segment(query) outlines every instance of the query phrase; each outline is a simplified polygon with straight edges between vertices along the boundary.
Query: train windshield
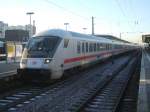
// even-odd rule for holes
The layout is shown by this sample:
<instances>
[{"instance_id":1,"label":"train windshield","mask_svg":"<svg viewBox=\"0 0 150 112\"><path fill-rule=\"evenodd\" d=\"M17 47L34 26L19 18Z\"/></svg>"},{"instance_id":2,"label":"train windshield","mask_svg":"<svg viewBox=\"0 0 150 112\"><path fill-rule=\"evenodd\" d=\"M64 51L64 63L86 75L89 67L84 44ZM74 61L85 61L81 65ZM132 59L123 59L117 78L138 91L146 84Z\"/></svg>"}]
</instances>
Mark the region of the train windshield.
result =
<instances>
[{"instance_id":1,"label":"train windshield","mask_svg":"<svg viewBox=\"0 0 150 112\"><path fill-rule=\"evenodd\" d=\"M35 37L31 39L30 39L26 47L28 52L28 57L33 57L31 58L40 57L46 57L44 58L48 57L52 57L52 55L53 55L58 44L60 38L58 37Z\"/></svg>"}]
</instances>

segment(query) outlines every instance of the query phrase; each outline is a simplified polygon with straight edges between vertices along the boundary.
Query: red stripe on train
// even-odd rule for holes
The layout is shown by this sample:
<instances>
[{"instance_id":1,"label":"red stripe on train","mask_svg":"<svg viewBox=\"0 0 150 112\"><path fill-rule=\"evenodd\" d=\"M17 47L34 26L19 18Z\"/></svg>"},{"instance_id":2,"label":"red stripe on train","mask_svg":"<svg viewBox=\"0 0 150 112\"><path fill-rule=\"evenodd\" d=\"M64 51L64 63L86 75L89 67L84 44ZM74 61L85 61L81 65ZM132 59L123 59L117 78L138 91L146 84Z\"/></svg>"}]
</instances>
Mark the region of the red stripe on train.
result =
<instances>
[{"instance_id":1,"label":"red stripe on train","mask_svg":"<svg viewBox=\"0 0 150 112\"><path fill-rule=\"evenodd\" d=\"M65 65L66 63L70 63L79 61L92 58L96 58L98 56L107 55L105 54L110 54L112 52L105 52L103 53L94 55L84 56L77 57L73 58L65 59L64 61Z\"/></svg>"}]
</instances>

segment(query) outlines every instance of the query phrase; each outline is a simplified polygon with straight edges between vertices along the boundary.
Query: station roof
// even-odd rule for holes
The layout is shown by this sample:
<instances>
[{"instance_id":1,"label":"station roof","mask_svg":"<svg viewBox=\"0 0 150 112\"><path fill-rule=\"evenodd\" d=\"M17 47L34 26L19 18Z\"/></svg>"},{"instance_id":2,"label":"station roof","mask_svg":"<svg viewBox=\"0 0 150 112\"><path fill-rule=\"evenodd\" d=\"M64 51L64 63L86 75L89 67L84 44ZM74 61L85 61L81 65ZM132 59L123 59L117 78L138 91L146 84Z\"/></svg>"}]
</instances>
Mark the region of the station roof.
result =
<instances>
[{"instance_id":1,"label":"station roof","mask_svg":"<svg viewBox=\"0 0 150 112\"><path fill-rule=\"evenodd\" d=\"M146 43L150 43L150 34L145 34L147 35L142 35L142 41Z\"/></svg>"},{"instance_id":2,"label":"station roof","mask_svg":"<svg viewBox=\"0 0 150 112\"><path fill-rule=\"evenodd\" d=\"M5 37L6 41L17 41L15 42L19 41L17 42L23 42L27 41L27 40L29 36L29 32L26 30L21 30L16 29L12 30L6 30L5 33Z\"/></svg>"},{"instance_id":3,"label":"station roof","mask_svg":"<svg viewBox=\"0 0 150 112\"><path fill-rule=\"evenodd\" d=\"M127 43L131 43L127 41L126 41L112 35L94 35L98 37L103 37L109 39L122 42Z\"/></svg>"}]
</instances>

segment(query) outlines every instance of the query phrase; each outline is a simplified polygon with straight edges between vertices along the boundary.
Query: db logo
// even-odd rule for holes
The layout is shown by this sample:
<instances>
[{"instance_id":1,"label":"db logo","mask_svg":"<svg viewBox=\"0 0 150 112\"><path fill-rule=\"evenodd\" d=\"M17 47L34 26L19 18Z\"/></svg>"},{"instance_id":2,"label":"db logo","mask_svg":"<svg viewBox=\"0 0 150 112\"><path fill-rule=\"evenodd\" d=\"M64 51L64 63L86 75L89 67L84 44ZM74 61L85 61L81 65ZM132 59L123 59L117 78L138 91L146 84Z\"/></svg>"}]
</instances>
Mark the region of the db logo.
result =
<instances>
[{"instance_id":1,"label":"db logo","mask_svg":"<svg viewBox=\"0 0 150 112\"><path fill-rule=\"evenodd\" d=\"M35 65L36 63L36 61L33 61L32 64Z\"/></svg>"}]
</instances>

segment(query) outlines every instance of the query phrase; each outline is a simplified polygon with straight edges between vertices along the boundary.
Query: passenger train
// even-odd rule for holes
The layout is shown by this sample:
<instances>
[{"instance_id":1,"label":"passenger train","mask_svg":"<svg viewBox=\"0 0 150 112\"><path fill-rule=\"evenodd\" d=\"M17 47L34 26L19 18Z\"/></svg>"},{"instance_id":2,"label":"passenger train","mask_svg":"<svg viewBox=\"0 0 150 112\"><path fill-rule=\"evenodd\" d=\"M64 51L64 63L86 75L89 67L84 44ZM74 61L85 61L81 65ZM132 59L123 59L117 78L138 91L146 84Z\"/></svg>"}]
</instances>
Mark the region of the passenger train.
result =
<instances>
[{"instance_id":1,"label":"passenger train","mask_svg":"<svg viewBox=\"0 0 150 112\"><path fill-rule=\"evenodd\" d=\"M31 38L29 40L25 48L24 49L20 63L20 68L17 70L19 75L20 73L22 76L31 75L35 77L37 76L41 77L45 77L47 79L58 79L62 77L64 72L67 70L77 67L85 66L85 65L102 60L102 59L128 51L137 48L137 46L133 44L129 43L121 42L104 38L102 37L98 37L90 35L87 35L69 31L65 31L60 29L52 29L40 33L35 35Z\"/></svg>"}]
</instances>

